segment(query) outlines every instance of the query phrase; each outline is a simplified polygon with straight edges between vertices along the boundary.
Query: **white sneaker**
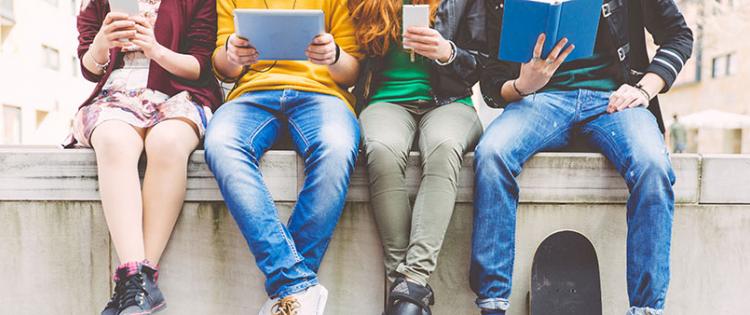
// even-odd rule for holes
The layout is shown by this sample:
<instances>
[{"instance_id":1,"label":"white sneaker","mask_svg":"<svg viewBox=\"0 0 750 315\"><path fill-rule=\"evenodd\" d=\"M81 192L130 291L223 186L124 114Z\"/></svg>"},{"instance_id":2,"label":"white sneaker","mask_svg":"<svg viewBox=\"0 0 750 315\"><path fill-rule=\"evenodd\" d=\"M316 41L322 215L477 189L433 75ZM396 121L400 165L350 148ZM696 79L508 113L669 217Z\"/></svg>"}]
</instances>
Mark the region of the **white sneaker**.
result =
<instances>
[{"instance_id":1,"label":"white sneaker","mask_svg":"<svg viewBox=\"0 0 750 315\"><path fill-rule=\"evenodd\" d=\"M258 315L323 315L327 301L328 293L327 289L321 285L315 285L302 292L296 293L281 299L270 299L265 302Z\"/></svg>"}]
</instances>

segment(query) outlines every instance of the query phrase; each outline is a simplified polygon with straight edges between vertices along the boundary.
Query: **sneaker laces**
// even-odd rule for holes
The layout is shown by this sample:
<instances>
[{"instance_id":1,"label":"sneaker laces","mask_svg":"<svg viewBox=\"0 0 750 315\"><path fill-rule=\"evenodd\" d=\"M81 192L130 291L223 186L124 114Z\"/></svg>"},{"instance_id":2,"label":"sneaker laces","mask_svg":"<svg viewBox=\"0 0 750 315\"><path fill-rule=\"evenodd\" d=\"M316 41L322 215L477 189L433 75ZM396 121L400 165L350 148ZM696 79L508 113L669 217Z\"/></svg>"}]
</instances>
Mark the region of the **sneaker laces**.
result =
<instances>
[{"instance_id":1,"label":"sneaker laces","mask_svg":"<svg viewBox=\"0 0 750 315\"><path fill-rule=\"evenodd\" d=\"M121 297L121 302L120 309L122 310L127 308L131 306L140 306L146 293L144 277L142 273L138 273L130 277L125 280L120 293ZM117 295L117 289L116 292Z\"/></svg>"},{"instance_id":2,"label":"sneaker laces","mask_svg":"<svg viewBox=\"0 0 750 315\"><path fill-rule=\"evenodd\" d=\"M297 315L299 310L301 306L297 299L292 297L286 297L277 301L273 306L271 310L273 315Z\"/></svg>"}]
</instances>

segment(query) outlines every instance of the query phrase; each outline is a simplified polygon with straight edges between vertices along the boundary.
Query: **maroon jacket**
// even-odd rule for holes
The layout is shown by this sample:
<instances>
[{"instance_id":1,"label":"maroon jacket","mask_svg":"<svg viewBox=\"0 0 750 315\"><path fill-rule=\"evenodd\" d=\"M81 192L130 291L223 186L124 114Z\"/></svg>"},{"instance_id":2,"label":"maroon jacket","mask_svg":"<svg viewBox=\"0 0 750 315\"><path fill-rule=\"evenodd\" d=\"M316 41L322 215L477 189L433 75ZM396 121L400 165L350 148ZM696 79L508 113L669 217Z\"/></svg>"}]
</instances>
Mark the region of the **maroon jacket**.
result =
<instances>
[{"instance_id":1,"label":"maroon jacket","mask_svg":"<svg viewBox=\"0 0 750 315\"><path fill-rule=\"evenodd\" d=\"M147 87L154 90L173 96L183 91L188 91L193 97L195 101L214 110L222 104L222 94L211 68L211 56L215 48L217 28L216 0L162 0L155 25L155 37L160 44L173 51L194 56L201 64L200 77L197 81L186 80L173 75L152 61L150 67ZM80 12L77 21L77 26L79 33L79 41L78 54L81 61L99 31L105 17L110 11L108 0L91 0L87 7ZM92 94L80 107L86 106L98 95L113 70L123 66L123 55L118 48L113 48L109 54L114 57L111 65L105 74L100 76L88 71L81 62L82 74L87 80L98 83Z\"/></svg>"}]
</instances>

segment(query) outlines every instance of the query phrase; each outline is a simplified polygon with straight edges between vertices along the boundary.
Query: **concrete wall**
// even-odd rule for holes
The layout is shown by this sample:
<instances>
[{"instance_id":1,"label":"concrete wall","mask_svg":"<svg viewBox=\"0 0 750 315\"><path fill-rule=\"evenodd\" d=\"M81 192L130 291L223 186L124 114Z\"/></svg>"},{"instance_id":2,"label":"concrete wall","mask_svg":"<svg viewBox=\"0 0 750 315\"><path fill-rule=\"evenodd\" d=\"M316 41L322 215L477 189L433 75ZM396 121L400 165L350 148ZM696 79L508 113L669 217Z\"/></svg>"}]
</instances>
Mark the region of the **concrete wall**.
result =
<instances>
[{"instance_id":1,"label":"concrete wall","mask_svg":"<svg viewBox=\"0 0 750 315\"><path fill-rule=\"evenodd\" d=\"M115 256L98 201L95 160L90 150L0 150L0 277L6 285L0 286L0 314L96 314L106 302ZM750 291L750 157L681 155L672 158L678 176L672 262L672 282L667 303L668 314L746 314L746 297ZM562 229L576 229L589 237L596 248L601 265L604 314L623 314L628 305L625 278L625 201L628 194L623 182L604 158L596 154L545 153L530 161L520 179L523 193L519 212L515 277L510 315L527 314L526 293L529 289L530 263L537 246L547 235ZM261 276L232 218L225 209L200 152L191 157L188 200L164 259L161 284L170 305L165 314L254 314L264 299ZM385 288L380 244L369 207L365 173L360 165L352 179L350 198L321 271L321 281L332 291L326 314L381 314ZM467 282L472 216L471 194L473 179L469 155L460 182L459 200L432 285L437 293L436 315L477 314ZM292 152L271 151L263 161L263 171L283 217L288 217L302 178L301 165ZM412 156L408 173L411 190L415 190L419 176L418 156Z\"/></svg>"}]
</instances>

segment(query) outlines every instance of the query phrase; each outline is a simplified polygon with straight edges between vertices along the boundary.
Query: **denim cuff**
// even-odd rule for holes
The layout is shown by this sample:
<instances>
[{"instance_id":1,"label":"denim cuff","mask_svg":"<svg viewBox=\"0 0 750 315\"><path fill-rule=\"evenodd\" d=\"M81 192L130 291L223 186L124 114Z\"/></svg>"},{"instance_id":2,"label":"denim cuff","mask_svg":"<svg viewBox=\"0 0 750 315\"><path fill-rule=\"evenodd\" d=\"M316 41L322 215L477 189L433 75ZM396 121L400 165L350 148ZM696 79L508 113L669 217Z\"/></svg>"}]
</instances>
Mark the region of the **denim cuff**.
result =
<instances>
[{"instance_id":1,"label":"denim cuff","mask_svg":"<svg viewBox=\"0 0 750 315\"><path fill-rule=\"evenodd\" d=\"M306 290L311 287L319 284L317 277L312 279L289 286L285 286L280 289L274 297L282 298L298 293L302 292Z\"/></svg>"},{"instance_id":2,"label":"denim cuff","mask_svg":"<svg viewBox=\"0 0 750 315\"><path fill-rule=\"evenodd\" d=\"M627 313L626 315L662 315L664 314L663 310L659 310L647 307L631 307Z\"/></svg>"},{"instance_id":3,"label":"denim cuff","mask_svg":"<svg viewBox=\"0 0 750 315\"><path fill-rule=\"evenodd\" d=\"M476 302L477 306L482 310L497 310L508 311L510 304L508 299L498 298L487 298L485 299L477 299Z\"/></svg>"}]
</instances>

